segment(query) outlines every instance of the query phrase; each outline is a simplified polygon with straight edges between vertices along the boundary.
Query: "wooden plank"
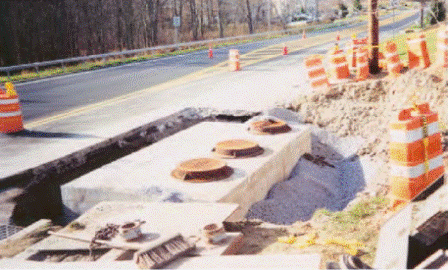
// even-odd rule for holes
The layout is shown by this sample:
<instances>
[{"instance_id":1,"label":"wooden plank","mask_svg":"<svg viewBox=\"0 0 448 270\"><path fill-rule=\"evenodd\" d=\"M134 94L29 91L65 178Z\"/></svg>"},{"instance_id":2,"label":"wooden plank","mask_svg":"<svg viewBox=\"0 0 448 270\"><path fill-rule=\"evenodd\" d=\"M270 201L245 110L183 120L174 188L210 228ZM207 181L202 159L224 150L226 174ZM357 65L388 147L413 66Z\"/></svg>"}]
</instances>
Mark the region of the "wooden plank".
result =
<instances>
[{"instance_id":1,"label":"wooden plank","mask_svg":"<svg viewBox=\"0 0 448 270\"><path fill-rule=\"evenodd\" d=\"M374 264L374 268L385 269L407 269L407 264L408 254L409 238L411 226L412 204L409 204L402 209L388 220L382 227L380 231L377 247L377 251Z\"/></svg>"},{"instance_id":2,"label":"wooden plank","mask_svg":"<svg viewBox=\"0 0 448 270\"><path fill-rule=\"evenodd\" d=\"M213 268L226 269L234 268L238 269L242 268L261 269L259 268L270 269L318 269L321 262L321 254L308 254L290 255L278 254L276 255L242 255L220 256L205 256L186 258L182 258L168 265L168 269L209 269Z\"/></svg>"}]
</instances>

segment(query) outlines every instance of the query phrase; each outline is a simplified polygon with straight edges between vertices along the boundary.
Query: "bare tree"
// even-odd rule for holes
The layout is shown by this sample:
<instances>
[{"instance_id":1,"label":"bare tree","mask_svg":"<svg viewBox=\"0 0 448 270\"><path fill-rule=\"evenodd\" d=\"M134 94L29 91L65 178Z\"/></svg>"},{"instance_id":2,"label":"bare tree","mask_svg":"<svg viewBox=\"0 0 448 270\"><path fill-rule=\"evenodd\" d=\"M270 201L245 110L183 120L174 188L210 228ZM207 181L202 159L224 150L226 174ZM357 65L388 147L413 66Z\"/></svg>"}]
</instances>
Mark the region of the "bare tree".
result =
<instances>
[{"instance_id":1,"label":"bare tree","mask_svg":"<svg viewBox=\"0 0 448 270\"><path fill-rule=\"evenodd\" d=\"M192 32L193 40L197 40L198 38L198 20L196 6L196 0L189 0L190 14L190 27Z\"/></svg>"},{"instance_id":2,"label":"bare tree","mask_svg":"<svg viewBox=\"0 0 448 270\"><path fill-rule=\"evenodd\" d=\"M247 12L247 21L250 35L251 34L253 34L253 30L252 17L250 1L248 0L246 0Z\"/></svg>"},{"instance_id":3,"label":"bare tree","mask_svg":"<svg viewBox=\"0 0 448 270\"><path fill-rule=\"evenodd\" d=\"M218 5L218 14L219 34L220 38L223 38L224 36L223 19L223 0L217 0Z\"/></svg>"}]
</instances>

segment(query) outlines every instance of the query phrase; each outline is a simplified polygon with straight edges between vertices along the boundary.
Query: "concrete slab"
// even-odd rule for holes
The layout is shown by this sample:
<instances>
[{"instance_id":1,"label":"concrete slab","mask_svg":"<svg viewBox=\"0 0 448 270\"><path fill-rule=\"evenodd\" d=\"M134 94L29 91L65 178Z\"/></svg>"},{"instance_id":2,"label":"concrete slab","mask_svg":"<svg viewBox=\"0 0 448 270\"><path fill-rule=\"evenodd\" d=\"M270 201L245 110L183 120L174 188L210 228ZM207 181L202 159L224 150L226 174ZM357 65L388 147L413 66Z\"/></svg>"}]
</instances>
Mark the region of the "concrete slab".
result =
<instances>
[{"instance_id":1,"label":"concrete slab","mask_svg":"<svg viewBox=\"0 0 448 270\"><path fill-rule=\"evenodd\" d=\"M2 259L0 262L0 268L5 269L139 269L135 264L129 261L118 262L113 264L113 266L111 266L110 262L74 262L56 263L28 261L12 259Z\"/></svg>"},{"instance_id":2,"label":"concrete slab","mask_svg":"<svg viewBox=\"0 0 448 270\"><path fill-rule=\"evenodd\" d=\"M377 245L377 250L374 264L374 268L379 269L406 269L407 267L409 240L412 210L412 205L408 203L408 205L395 214L390 218L387 221L381 228Z\"/></svg>"},{"instance_id":3,"label":"concrete slab","mask_svg":"<svg viewBox=\"0 0 448 270\"><path fill-rule=\"evenodd\" d=\"M321 256L318 254L300 254L298 255L243 255L221 256L213 256L191 257L180 258L167 266L170 269L239 269L243 268L258 269L262 268L269 269L318 269L321 262ZM76 262L54 263L46 263L25 261L10 259L0 260L0 268L11 269L140 269L131 261L124 261L111 263L102 261L90 262Z\"/></svg>"},{"instance_id":4,"label":"concrete slab","mask_svg":"<svg viewBox=\"0 0 448 270\"><path fill-rule=\"evenodd\" d=\"M115 161L62 186L62 194L63 202L68 208L77 213L82 213L102 201L162 201L185 202L189 201L238 203L241 208L239 217L243 216L252 204L264 198L272 185L287 178L300 157L311 149L311 138L309 128L296 124L291 132L275 135L254 135L247 132L247 126L243 124L204 122L189 128L132 154ZM233 168L234 172L232 176L224 180L204 183L191 183L179 180L171 177L171 171L181 162L193 158L214 156L211 151L217 142L229 139L246 139L258 142L261 147L265 148L265 153L257 157L241 159L226 159L227 164Z\"/></svg>"},{"instance_id":5,"label":"concrete slab","mask_svg":"<svg viewBox=\"0 0 448 270\"><path fill-rule=\"evenodd\" d=\"M0 247L6 245L10 245L14 243L16 241L21 240L36 232L41 231L45 228L51 226L51 220L46 219L42 219L38 221L25 228L11 236L7 238L0 240Z\"/></svg>"},{"instance_id":6,"label":"concrete slab","mask_svg":"<svg viewBox=\"0 0 448 270\"><path fill-rule=\"evenodd\" d=\"M73 229L70 225L58 232L72 236L87 239L91 239L97 230L110 223L119 225L129 221L139 219L147 222L141 226L141 230L144 236L140 239L132 242L127 242L118 236L114 237L111 241L116 244L131 244L138 249L149 244L154 241L180 232L184 237L197 236L201 234L200 230L206 225L212 223L220 224L237 209L238 205L234 204L212 203L154 203L104 202L99 204L74 221L85 226L84 229L78 230ZM88 250L89 243L58 237L52 235L37 243L26 250L13 258L24 261L41 250ZM207 251L206 245L199 245L200 249L198 251L200 255L217 255L232 251L227 249L232 246L230 241L225 244L214 249L210 248ZM112 252L117 256L102 256L110 258L104 260L113 261L125 251ZM232 240L237 240L238 235L230 235Z\"/></svg>"},{"instance_id":7,"label":"concrete slab","mask_svg":"<svg viewBox=\"0 0 448 270\"><path fill-rule=\"evenodd\" d=\"M119 122L114 121L113 116L104 114L99 110L91 112L90 117L74 117L33 128L29 128L24 132L16 134L0 134L0 175L0 179L6 178L28 170L31 170L44 164L90 147L100 143L105 142L116 136L171 114L179 110L179 108L170 108L172 109L154 111L136 116L128 118L127 121ZM101 128L98 127L101 122Z\"/></svg>"},{"instance_id":8,"label":"concrete slab","mask_svg":"<svg viewBox=\"0 0 448 270\"><path fill-rule=\"evenodd\" d=\"M237 269L244 268L259 269L263 268L272 269L319 269L321 261L321 254L311 254L289 255L277 254L279 255L243 255L221 256L210 256L202 257L182 258L175 261L167 266L170 269L208 269L212 268L227 269Z\"/></svg>"}]
</instances>

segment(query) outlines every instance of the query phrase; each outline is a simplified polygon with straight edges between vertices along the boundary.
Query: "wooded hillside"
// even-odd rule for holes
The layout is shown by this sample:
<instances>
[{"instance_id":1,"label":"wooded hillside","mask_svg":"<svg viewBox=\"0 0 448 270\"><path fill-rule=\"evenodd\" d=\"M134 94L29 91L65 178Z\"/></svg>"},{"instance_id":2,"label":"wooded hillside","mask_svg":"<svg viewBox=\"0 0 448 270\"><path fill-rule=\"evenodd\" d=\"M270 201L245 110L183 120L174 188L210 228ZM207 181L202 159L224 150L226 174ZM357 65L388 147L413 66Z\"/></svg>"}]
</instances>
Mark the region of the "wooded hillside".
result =
<instances>
[{"instance_id":1,"label":"wooded hillside","mask_svg":"<svg viewBox=\"0 0 448 270\"><path fill-rule=\"evenodd\" d=\"M181 24L178 41L187 41L227 36L234 34L247 34L266 28L268 5L269 1L263 0L33 0L17 0L13 1L0 1L0 66L6 66L86 55L97 54L126 49L133 49L171 43L175 41L173 22L173 16L181 16ZM271 19L277 16L276 8L271 4Z\"/></svg>"}]
</instances>

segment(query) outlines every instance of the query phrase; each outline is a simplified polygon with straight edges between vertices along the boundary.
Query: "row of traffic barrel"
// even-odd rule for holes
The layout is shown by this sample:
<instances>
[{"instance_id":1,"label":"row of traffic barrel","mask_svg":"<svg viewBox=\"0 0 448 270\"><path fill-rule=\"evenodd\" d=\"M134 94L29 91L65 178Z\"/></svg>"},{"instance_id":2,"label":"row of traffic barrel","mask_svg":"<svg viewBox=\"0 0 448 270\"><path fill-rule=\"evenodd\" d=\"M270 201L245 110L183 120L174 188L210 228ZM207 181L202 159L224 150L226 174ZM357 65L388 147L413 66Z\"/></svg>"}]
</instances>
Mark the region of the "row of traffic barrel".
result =
<instances>
[{"instance_id":1,"label":"row of traffic barrel","mask_svg":"<svg viewBox=\"0 0 448 270\"><path fill-rule=\"evenodd\" d=\"M328 68L325 70L323 59L326 57L322 55L312 55L306 58L304 62L311 88L316 91L327 90L330 85L330 81L338 83L341 80L350 78L350 72L354 71L356 75L354 80L359 81L365 80L370 76L369 63L369 47L367 43L367 38L359 39L353 37L351 42L348 47L346 53L336 44L328 53ZM407 39L408 69L421 68L428 68L431 64L430 58L427 46L426 35L419 33L413 33ZM398 54L397 44L392 41L388 41L385 45L385 53L379 53L379 64L380 68L386 69L390 77L397 77L402 73L404 66ZM448 67L448 28L444 26L439 29L437 37L437 66Z\"/></svg>"},{"instance_id":2,"label":"row of traffic barrel","mask_svg":"<svg viewBox=\"0 0 448 270\"><path fill-rule=\"evenodd\" d=\"M368 50L365 48L356 49L355 56L349 59L342 49L341 50L337 44L328 52L328 64L324 65L324 55L311 55L305 59L304 64L307 71L308 79L312 89L318 92L327 92L330 85L330 80L336 82L340 82L343 80L348 79L351 75L350 68L355 69L356 76L355 81L361 81L367 79L369 75L369 67ZM354 63L354 68L348 63ZM329 67L326 70L325 66Z\"/></svg>"}]
</instances>

